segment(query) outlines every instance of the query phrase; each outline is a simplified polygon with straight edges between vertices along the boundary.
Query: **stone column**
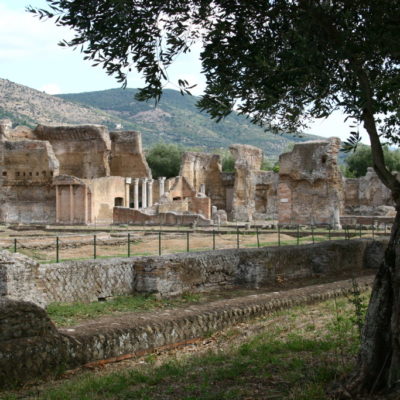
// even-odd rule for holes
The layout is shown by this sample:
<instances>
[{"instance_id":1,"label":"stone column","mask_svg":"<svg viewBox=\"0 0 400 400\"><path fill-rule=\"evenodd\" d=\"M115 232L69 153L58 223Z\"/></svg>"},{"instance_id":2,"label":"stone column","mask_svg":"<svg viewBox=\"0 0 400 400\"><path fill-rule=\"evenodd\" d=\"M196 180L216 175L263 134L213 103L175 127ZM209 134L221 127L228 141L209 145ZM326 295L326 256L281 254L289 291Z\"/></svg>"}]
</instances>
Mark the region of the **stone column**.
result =
<instances>
[{"instance_id":1,"label":"stone column","mask_svg":"<svg viewBox=\"0 0 400 400\"><path fill-rule=\"evenodd\" d=\"M84 194L84 224L87 225L88 221L88 199L87 186L85 185L83 186Z\"/></svg>"},{"instance_id":2,"label":"stone column","mask_svg":"<svg viewBox=\"0 0 400 400\"><path fill-rule=\"evenodd\" d=\"M59 190L59 186L57 184L56 187L56 219L56 223L59 223L60 221L60 200L59 196L60 196Z\"/></svg>"},{"instance_id":3,"label":"stone column","mask_svg":"<svg viewBox=\"0 0 400 400\"><path fill-rule=\"evenodd\" d=\"M148 203L148 207L151 207L153 204L153 179L149 179L148 182Z\"/></svg>"},{"instance_id":4,"label":"stone column","mask_svg":"<svg viewBox=\"0 0 400 400\"><path fill-rule=\"evenodd\" d=\"M139 208L139 179L137 178L133 178L134 190L134 209L138 210Z\"/></svg>"},{"instance_id":5,"label":"stone column","mask_svg":"<svg viewBox=\"0 0 400 400\"><path fill-rule=\"evenodd\" d=\"M131 178L126 178L125 181L125 197L124 206L127 208L131 207L130 206L130 190Z\"/></svg>"},{"instance_id":6,"label":"stone column","mask_svg":"<svg viewBox=\"0 0 400 400\"><path fill-rule=\"evenodd\" d=\"M69 185L69 190L70 210L70 222L71 226L73 224L74 210L73 190L73 185Z\"/></svg>"},{"instance_id":7,"label":"stone column","mask_svg":"<svg viewBox=\"0 0 400 400\"><path fill-rule=\"evenodd\" d=\"M147 178L142 178L142 209L147 208Z\"/></svg>"},{"instance_id":8,"label":"stone column","mask_svg":"<svg viewBox=\"0 0 400 400\"><path fill-rule=\"evenodd\" d=\"M160 177L158 178L159 184L159 197L161 198L165 192L165 182L166 178L164 177Z\"/></svg>"}]
</instances>

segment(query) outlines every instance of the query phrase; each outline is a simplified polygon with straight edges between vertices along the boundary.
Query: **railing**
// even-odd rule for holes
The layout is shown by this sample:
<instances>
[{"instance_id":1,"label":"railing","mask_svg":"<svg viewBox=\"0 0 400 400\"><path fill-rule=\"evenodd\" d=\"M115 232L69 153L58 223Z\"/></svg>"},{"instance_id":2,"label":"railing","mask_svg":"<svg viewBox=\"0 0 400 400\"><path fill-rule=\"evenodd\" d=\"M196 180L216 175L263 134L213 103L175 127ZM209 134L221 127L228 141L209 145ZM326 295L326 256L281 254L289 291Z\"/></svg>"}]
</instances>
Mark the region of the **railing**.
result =
<instances>
[{"instance_id":1,"label":"railing","mask_svg":"<svg viewBox=\"0 0 400 400\"><path fill-rule=\"evenodd\" d=\"M340 230L335 230L328 226L299 225L290 227L286 227L278 225L271 228L256 226L247 229L239 226L211 230L207 229L143 229L115 230L109 233L99 231L94 234L71 233L62 235L6 238L0 238L0 248L16 253L24 254L42 263L51 263L72 260L93 259L115 257L125 257L149 255L159 255L183 252L209 251L233 248L250 248L255 247L311 244L328 240L350 240L354 238L373 238L390 233L391 225L386 224L382 226L368 225L347 226Z\"/></svg>"}]
</instances>

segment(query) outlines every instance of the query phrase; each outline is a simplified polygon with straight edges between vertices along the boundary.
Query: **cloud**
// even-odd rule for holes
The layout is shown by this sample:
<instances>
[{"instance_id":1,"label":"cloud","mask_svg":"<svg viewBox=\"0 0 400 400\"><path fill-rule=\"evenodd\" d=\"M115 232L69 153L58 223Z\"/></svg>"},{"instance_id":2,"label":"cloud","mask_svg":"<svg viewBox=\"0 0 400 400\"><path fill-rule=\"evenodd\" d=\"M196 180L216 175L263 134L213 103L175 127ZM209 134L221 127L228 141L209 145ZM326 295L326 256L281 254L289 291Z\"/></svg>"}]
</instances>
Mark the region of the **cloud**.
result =
<instances>
[{"instance_id":1,"label":"cloud","mask_svg":"<svg viewBox=\"0 0 400 400\"><path fill-rule=\"evenodd\" d=\"M39 57L55 51L60 52L63 50L56 44L63 38L71 38L72 32L65 28L56 27L52 21L47 21L43 22L24 10L13 10L0 3L0 61L22 59L26 57Z\"/></svg>"}]
</instances>

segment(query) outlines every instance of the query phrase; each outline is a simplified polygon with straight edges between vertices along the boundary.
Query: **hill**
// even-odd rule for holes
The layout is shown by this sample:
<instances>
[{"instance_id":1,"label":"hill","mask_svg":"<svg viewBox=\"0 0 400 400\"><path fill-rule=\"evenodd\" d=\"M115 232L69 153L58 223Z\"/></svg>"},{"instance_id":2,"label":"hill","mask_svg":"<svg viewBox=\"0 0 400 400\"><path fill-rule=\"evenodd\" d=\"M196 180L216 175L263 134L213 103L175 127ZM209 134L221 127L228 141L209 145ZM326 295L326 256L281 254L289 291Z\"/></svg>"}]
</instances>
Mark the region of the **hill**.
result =
<instances>
[{"instance_id":1,"label":"hill","mask_svg":"<svg viewBox=\"0 0 400 400\"><path fill-rule=\"evenodd\" d=\"M109 120L113 118L102 111L87 106L69 102L57 97L49 95L45 93L4 79L0 79L0 118L10 118L14 123L27 125L32 127L39 123L49 125L72 124L83 124L87 123L94 124L104 124L108 125L118 123L119 121Z\"/></svg>"},{"instance_id":2,"label":"hill","mask_svg":"<svg viewBox=\"0 0 400 400\"><path fill-rule=\"evenodd\" d=\"M135 100L136 89L112 89L101 91L59 95L60 98L83 105L91 106L104 111L108 114L125 121L123 125L125 129L134 129L142 132L143 141L145 145L161 141L179 143L185 146L209 149L226 148L233 143L239 143L250 144L262 148L267 156L275 158L281 153L286 150L292 142L316 139L319 137L308 135L301 137L294 137L290 135L275 135L261 128L254 125L245 117L233 114L218 123L211 120L207 114L199 111L196 107L197 98L193 96L182 96L178 91L166 89L159 104L155 108L154 104L141 102Z\"/></svg>"},{"instance_id":3,"label":"hill","mask_svg":"<svg viewBox=\"0 0 400 400\"><path fill-rule=\"evenodd\" d=\"M136 130L141 131L145 147L160 141L176 143L201 150L208 150L220 148L226 148L233 143L241 143L254 145L263 149L267 157L276 159L278 155L286 150L291 143L299 141L317 139L317 136L294 137L289 135L276 135L266 132L262 128L255 126L246 118L235 114L231 115L219 123L212 121L207 114L200 112L195 105L198 98L190 96L181 96L178 91L166 89L161 101L156 107L151 103L137 102L134 97L138 89L113 89L93 92L66 94L52 96L39 91L4 79L0 79L0 118L10 118L15 124L24 124L32 127L39 123L48 125L71 124L102 124L113 130L121 127L126 130Z\"/></svg>"}]
</instances>

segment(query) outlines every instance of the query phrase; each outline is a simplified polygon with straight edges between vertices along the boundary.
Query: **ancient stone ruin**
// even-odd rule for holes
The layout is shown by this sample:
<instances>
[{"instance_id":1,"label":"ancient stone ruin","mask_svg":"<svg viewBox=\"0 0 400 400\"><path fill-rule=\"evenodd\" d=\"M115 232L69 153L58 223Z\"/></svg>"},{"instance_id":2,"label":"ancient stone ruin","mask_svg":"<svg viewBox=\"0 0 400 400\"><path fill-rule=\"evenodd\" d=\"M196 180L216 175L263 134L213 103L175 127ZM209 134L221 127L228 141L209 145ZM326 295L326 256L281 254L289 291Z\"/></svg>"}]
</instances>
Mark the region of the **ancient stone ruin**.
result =
<instances>
[{"instance_id":1,"label":"ancient stone ruin","mask_svg":"<svg viewBox=\"0 0 400 400\"><path fill-rule=\"evenodd\" d=\"M188 224L198 219L210 225L211 209L210 199L194 190L183 177L170 179L160 178L156 181L153 180L143 152L140 133L131 131L119 132L109 132L106 127L94 125L52 127L40 125L32 130L26 127L19 127L12 129L11 121L3 119L0 123L0 184L2 188L0 196L0 221L9 224L21 223L52 224L110 224L114 222L133 223L160 223L163 216L165 223L177 224L182 217ZM174 218L166 218L172 211Z\"/></svg>"},{"instance_id":2,"label":"ancient stone ruin","mask_svg":"<svg viewBox=\"0 0 400 400\"><path fill-rule=\"evenodd\" d=\"M371 168L365 177L357 179L344 179L336 163L341 141L336 138L295 144L293 151L280 155L280 173L261 170L263 155L261 150L253 146L238 144L229 147L235 161L234 172L222 172L220 155L187 151L183 156L179 177L153 179L143 152L140 133L132 131L109 132L106 127L97 125L65 126L38 126L34 129L23 127L12 128L11 120L0 120L0 222L8 224L134 224L203 225L222 224L228 221L273 221L284 225L309 224L328 224L333 227L339 227L346 216L366 216L392 217L394 212L389 190L384 187Z\"/></svg>"},{"instance_id":3,"label":"ancient stone ruin","mask_svg":"<svg viewBox=\"0 0 400 400\"><path fill-rule=\"evenodd\" d=\"M326 141L314 141L296 144L291 152L280 155L279 185L278 189L279 207L279 222L286 224L329 224L336 228L340 226L340 216L343 210L343 179L337 164L337 156L340 149L340 139L332 138Z\"/></svg>"}]
</instances>

